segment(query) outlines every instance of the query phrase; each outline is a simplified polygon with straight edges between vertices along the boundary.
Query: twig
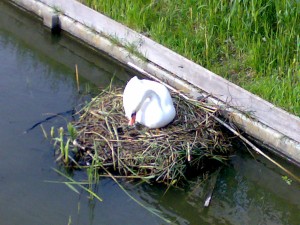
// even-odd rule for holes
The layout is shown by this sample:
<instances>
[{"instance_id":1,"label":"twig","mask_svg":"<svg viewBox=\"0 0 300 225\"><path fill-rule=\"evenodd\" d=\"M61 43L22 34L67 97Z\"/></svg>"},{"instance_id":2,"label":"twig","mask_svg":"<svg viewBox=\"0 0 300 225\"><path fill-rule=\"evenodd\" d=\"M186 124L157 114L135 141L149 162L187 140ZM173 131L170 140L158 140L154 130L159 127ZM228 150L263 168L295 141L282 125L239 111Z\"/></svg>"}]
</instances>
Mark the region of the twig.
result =
<instances>
[{"instance_id":1,"label":"twig","mask_svg":"<svg viewBox=\"0 0 300 225\"><path fill-rule=\"evenodd\" d=\"M159 130L149 130L138 126L134 129L130 129L126 126L127 122L122 112L122 102L121 88L104 91L90 102L81 112L81 116L77 124L79 136L77 138L83 146L80 149L85 146L90 149L95 149L99 154L103 156L100 161L105 168L113 168L126 175L126 177L141 177L144 181L149 182L149 176L159 181L167 183L174 184L186 176L184 175L186 159L190 162L191 167L195 164L197 158L207 154L212 155L220 150L225 149L229 146L228 141L214 129L220 127L217 121L207 114L207 111L214 113L217 109L211 110L212 108L206 109L204 103L193 101L188 101L181 96L175 93L174 100L178 113L174 122L167 127ZM80 157L85 157L86 151L84 151ZM83 158L84 161L90 158ZM205 127L208 129L201 129Z\"/></svg>"},{"instance_id":2,"label":"twig","mask_svg":"<svg viewBox=\"0 0 300 225\"><path fill-rule=\"evenodd\" d=\"M57 113L46 118L36 123L35 124L25 131L23 132L26 133L27 133L43 123L44 123L54 118L61 116L65 116L69 114L73 115L74 113L75 115L75 111L73 108L72 110L64 111L66 112Z\"/></svg>"},{"instance_id":3,"label":"twig","mask_svg":"<svg viewBox=\"0 0 300 225\"><path fill-rule=\"evenodd\" d=\"M216 121L217 121L220 123L237 136L243 141L247 144L256 152L260 154L271 162L277 166L289 175L299 182L300 182L300 178L295 175L287 169L277 162L271 158L262 151L246 138L239 133L234 129L220 119L213 115L212 115Z\"/></svg>"},{"instance_id":4,"label":"twig","mask_svg":"<svg viewBox=\"0 0 300 225\"><path fill-rule=\"evenodd\" d=\"M206 198L204 205L204 207L208 207L210 204L212 197L214 189L216 185L217 178L221 170L221 168L219 168L213 175L213 176L210 181L210 189Z\"/></svg>"},{"instance_id":5,"label":"twig","mask_svg":"<svg viewBox=\"0 0 300 225\"><path fill-rule=\"evenodd\" d=\"M78 93L80 90L79 85L79 81L78 68L77 64L75 64L75 70L76 80Z\"/></svg>"}]
</instances>

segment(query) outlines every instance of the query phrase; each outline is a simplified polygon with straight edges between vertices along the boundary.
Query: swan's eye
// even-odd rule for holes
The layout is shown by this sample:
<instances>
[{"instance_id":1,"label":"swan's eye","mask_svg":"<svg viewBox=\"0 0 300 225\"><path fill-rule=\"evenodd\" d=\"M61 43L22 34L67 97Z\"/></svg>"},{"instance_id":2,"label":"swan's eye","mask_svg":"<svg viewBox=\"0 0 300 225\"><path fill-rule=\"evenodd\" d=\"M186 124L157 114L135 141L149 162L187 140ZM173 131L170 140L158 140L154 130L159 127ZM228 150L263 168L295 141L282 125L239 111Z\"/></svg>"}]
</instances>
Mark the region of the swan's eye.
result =
<instances>
[{"instance_id":1,"label":"swan's eye","mask_svg":"<svg viewBox=\"0 0 300 225\"><path fill-rule=\"evenodd\" d=\"M136 112L133 112L131 115L131 117L135 117L136 116Z\"/></svg>"}]
</instances>

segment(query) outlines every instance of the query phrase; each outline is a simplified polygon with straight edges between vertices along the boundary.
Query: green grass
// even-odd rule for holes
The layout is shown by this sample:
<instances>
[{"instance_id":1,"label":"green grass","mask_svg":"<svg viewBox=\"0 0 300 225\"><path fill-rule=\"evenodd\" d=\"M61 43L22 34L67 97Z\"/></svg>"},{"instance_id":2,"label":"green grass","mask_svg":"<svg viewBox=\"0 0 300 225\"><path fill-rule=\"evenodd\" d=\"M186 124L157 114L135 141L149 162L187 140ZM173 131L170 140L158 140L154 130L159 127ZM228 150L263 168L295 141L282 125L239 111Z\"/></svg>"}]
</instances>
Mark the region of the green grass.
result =
<instances>
[{"instance_id":1,"label":"green grass","mask_svg":"<svg viewBox=\"0 0 300 225\"><path fill-rule=\"evenodd\" d=\"M300 44L300 14L300 1L294 0L250 0L240 1L234 0L230 1L224 0L176 0L172 1L166 0L130 0L126 1L104 0L81 0L82 2L116 20L150 37L154 40L233 82L286 110L300 116L300 77L299 66Z\"/></svg>"}]
</instances>

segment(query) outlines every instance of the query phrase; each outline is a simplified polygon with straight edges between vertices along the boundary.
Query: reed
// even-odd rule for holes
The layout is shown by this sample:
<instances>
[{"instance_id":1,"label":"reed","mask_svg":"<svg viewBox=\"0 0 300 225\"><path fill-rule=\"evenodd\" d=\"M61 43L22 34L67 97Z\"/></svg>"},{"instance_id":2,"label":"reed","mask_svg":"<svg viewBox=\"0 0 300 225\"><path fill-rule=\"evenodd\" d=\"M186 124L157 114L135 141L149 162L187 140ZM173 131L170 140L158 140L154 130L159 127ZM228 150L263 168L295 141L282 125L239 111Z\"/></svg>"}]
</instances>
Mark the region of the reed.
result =
<instances>
[{"instance_id":1,"label":"reed","mask_svg":"<svg viewBox=\"0 0 300 225\"><path fill-rule=\"evenodd\" d=\"M50 136L53 142L54 142L54 146L58 146L58 148L56 152L57 157L57 161L59 161L62 159L65 164L69 164L71 159L72 162L74 162L74 160L71 155L70 152L70 144L77 136L76 129L71 125L73 124L69 123L68 122L67 127L68 132L66 134L63 127L59 127L57 130L57 135L55 134L54 127L51 127L50 134ZM46 133L43 128L42 128L44 135L48 136L46 134Z\"/></svg>"},{"instance_id":2,"label":"reed","mask_svg":"<svg viewBox=\"0 0 300 225\"><path fill-rule=\"evenodd\" d=\"M76 167L80 164L91 166L90 174L94 174L96 170L104 168L122 176L141 179L147 182L153 181L174 184L185 179L189 170L199 171L208 166L206 162L223 162L227 160L230 154L230 141L221 129L219 124L212 115L218 115L218 109L204 102L188 100L175 93L172 93L177 115L175 119L171 124L164 128L154 130L146 128L140 125L133 127L129 127L127 119L124 115L122 101L122 90L118 88L113 88L105 90L79 111L79 119L68 126L67 140L71 140L72 149L76 149L74 156L68 156L77 162ZM59 136L60 149L64 147L61 140L63 137Z\"/></svg>"}]
</instances>

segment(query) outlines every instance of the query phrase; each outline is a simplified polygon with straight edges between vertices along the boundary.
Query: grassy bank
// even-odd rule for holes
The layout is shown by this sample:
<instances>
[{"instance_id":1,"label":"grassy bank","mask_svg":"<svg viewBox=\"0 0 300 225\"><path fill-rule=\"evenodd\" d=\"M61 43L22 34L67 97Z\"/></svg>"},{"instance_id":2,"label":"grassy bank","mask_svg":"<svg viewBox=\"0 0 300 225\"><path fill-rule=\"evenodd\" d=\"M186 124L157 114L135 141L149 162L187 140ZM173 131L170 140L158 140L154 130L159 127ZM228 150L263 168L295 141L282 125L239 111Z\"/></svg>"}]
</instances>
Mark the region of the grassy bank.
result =
<instances>
[{"instance_id":1,"label":"grassy bank","mask_svg":"<svg viewBox=\"0 0 300 225\"><path fill-rule=\"evenodd\" d=\"M300 77L299 66L300 44L300 14L300 2L296 0L278 0L237 1L201 0L197 1L191 0L184 1L176 0L172 1L136 0L121 1L107 0L81 0L82 2L116 20L148 36L154 40L233 82L286 110L300 116Z\"/></svg>"}]
</instances>

